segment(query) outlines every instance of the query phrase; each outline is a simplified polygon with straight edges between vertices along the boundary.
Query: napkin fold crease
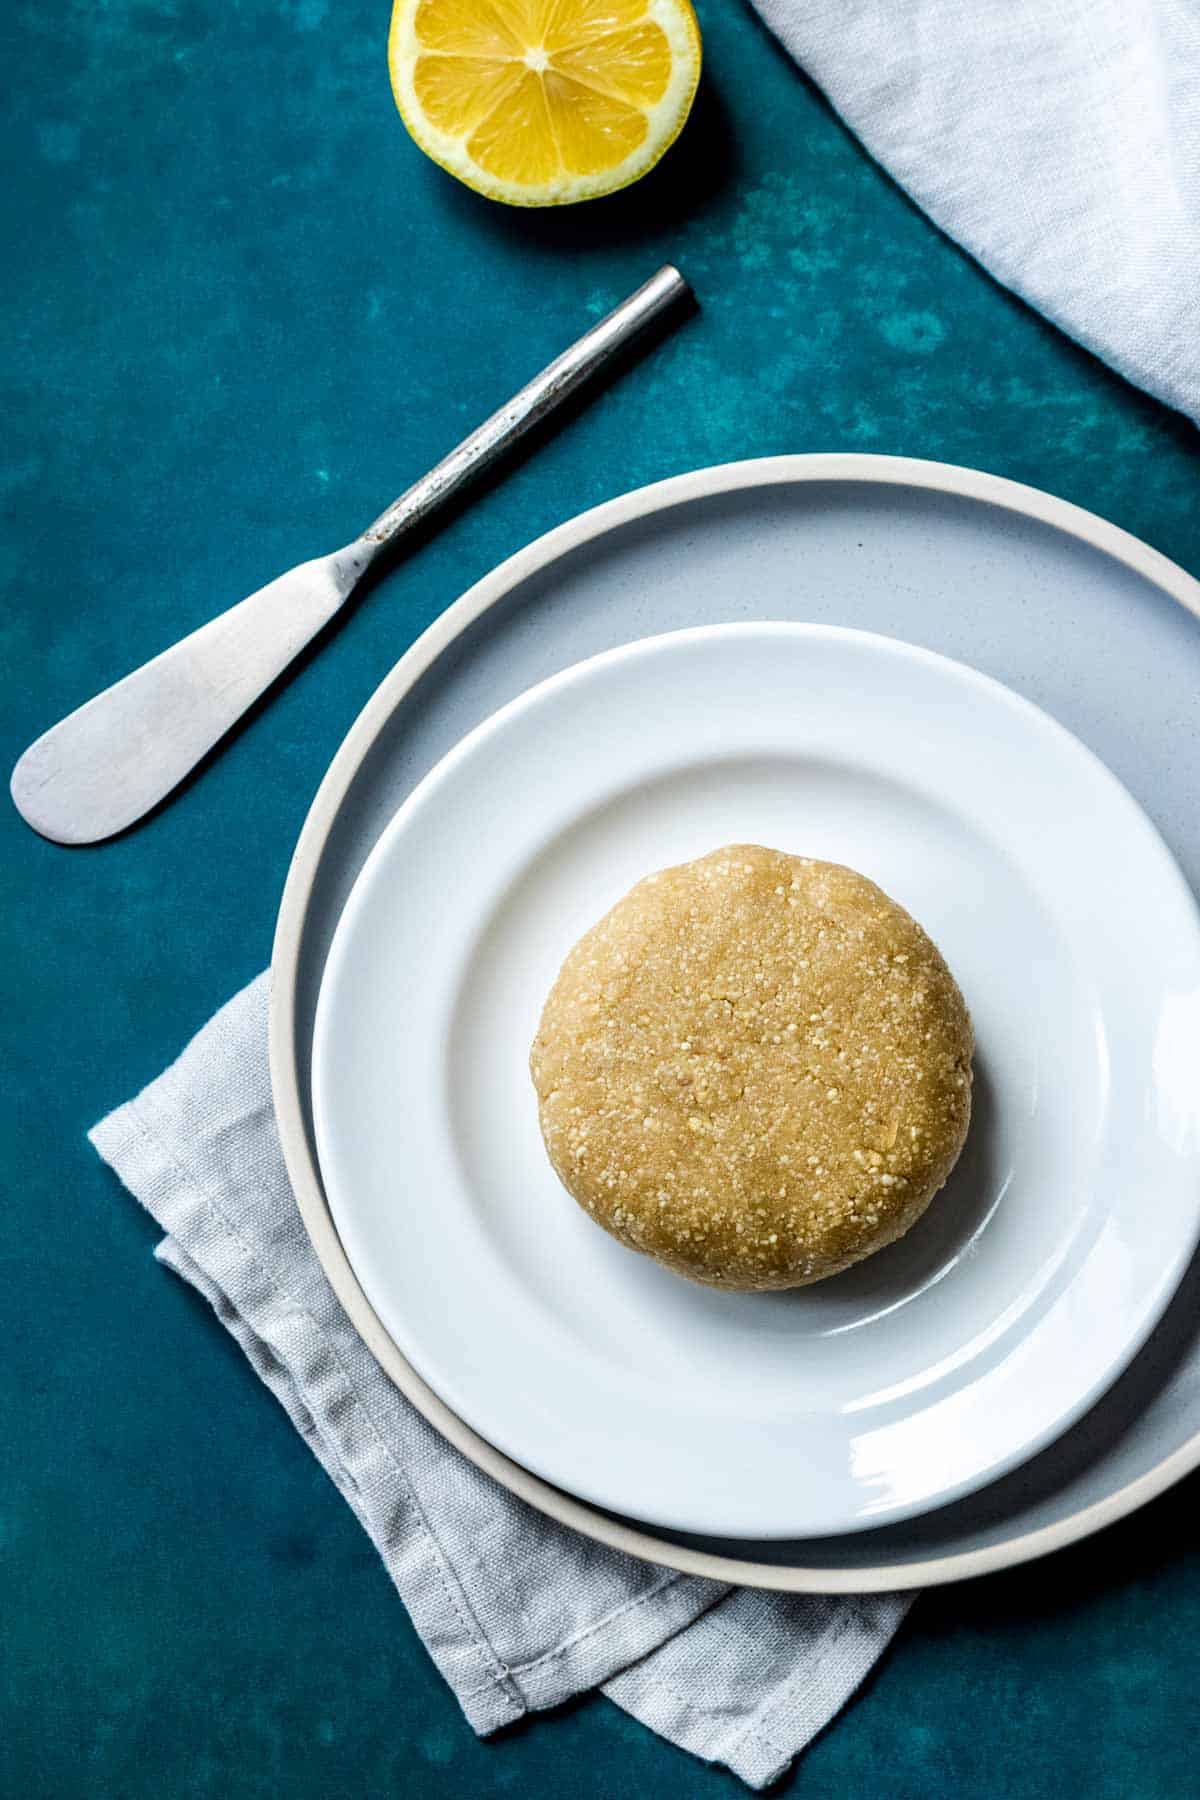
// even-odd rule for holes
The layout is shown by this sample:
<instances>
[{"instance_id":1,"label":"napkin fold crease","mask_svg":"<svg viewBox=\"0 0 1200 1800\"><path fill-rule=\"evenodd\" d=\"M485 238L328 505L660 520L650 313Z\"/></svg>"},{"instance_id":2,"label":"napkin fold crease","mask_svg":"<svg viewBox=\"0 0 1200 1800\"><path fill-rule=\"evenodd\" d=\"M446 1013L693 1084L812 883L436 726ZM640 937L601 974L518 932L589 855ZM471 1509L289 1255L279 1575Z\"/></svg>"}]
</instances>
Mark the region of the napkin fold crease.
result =
<instances>
[{"instance_id":1,"label":"napkin fold crease","mask_svg":"<svg viewBox=\"0 0 1200 1800\"><path fill-rule=\"evenodd\" d=\"M481 1735L594 1688L668 1740L760 1787L774 1780L848 1700L886 1646L908 1607L908 1595L826 1598L732 1588L645 1564L567 1531L497 1485L444 1440L393 1386L352 1328L318 1266L290 1190L274 1121L267 1058L267 978L264 974L222 1009L164 1074L92 1130L93 1146L167 1233L154 1254L205 1297L370 1535L423 1641L475 1730Z\"/></svg>"}]
</instances>

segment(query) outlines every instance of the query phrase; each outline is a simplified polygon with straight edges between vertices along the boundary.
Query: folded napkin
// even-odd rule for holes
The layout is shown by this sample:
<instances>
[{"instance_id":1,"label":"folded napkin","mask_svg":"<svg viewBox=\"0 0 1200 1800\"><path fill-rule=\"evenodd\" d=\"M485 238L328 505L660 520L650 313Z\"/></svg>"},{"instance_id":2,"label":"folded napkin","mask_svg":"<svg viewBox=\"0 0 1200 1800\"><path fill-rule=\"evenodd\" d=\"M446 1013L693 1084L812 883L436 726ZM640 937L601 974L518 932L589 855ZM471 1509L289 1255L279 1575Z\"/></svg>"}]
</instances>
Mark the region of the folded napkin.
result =
<instances>
[{"instance_id":1,"label":"folded napkin","mask_svg":"<svg viewBox=\"0 0 1200 1800\"><path fill-rule=\"evenodd\" d=\"M1074 338L1159 399L1200 421L1200 12L1193 0L802 0L752 0L762 16L875 157L940 227L997 277Z\"/></svg>"},{"instance_id":2,"label":"folded napkin","mask_svg":"<svg viewBox=\"0 0 1200 1800\"><path fill-rule=\"evenodd\" d=\"M299 1219L276 1134L267 1062L267 976L261 977L217 1014L166 1073L92 1130L91 1142L166 1232L155 1255L203 1294L348 1501L377 1548L419 1633L476 1731L483 1734L595 1686L641 1722L704 1759L724 1763L752 1787L773 1781L845 1703L888 1643L906 1610L908 1595L838 1598L770 1595L685 1576L617 1554L553 1523L494 1483L451 1447L397 1391L360 1341L325 1280Z\"/></svg>"}]
</instances>

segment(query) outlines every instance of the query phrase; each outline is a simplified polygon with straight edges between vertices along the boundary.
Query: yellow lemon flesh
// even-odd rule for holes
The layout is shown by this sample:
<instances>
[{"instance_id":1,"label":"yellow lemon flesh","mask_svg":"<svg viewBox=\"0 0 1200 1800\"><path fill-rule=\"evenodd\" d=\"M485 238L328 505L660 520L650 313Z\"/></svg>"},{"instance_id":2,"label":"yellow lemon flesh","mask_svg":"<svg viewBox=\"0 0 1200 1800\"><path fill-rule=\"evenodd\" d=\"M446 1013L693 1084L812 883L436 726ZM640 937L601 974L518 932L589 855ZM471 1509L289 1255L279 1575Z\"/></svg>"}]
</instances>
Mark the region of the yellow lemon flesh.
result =
<instances>
[{"instance_id":1,"label":"yellow lemon flesh","mask_svg":"<svg viewBox=\"0 0 1200 1800\"><path fill-rule=\"evenodd\" d=\"M569 203L609 193L635 181L654 165L680 132L694 99L701 63L700 33L690 0L395 0L388 48L392 86L402 118L417 144L446 170L480 193L511 204L533 206Z\"/></svg>"}]
</instances>

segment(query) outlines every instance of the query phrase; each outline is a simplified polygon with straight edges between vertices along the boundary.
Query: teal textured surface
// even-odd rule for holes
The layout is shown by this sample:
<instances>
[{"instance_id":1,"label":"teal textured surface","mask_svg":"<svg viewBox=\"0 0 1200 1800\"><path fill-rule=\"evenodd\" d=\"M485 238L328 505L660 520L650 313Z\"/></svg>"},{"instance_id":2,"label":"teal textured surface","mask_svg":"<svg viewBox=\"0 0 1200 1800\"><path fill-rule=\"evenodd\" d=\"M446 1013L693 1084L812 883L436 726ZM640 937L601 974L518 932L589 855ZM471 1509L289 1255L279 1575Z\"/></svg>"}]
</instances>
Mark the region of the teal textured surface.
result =
<instances>
[{"instance_id":1,"label":"teal textured surface","mask_svg":"<svg viewBox=\"0 0 1200 1800\"><path fill-rule=\"evenodd\" d=\"M86 1149L85 1128L155 1073L212 1010L265 963L287 859L319 777L358 708L419 629L492 564L565 516L628 487L704 463L787 450L859 448L965 462L1040 485L1102 513L1200 573L1194 429L1124 384L999 289L934 231L864 154L738 0L702 5L709 76L685 136L646 183L609 201L543 216L490 207L419 157L394 114L384 66L387 1L51 0L4 10L0 42L15 79L4 123L8 146L4 498L1 749L9 761L58 714L286 566L342 541L586 324L668 258L681 265L700 295L701 313L412 553L172 806L112 846L70 854L33 838L9 811L0 823L6 1014L0 1239L6 1281L0 1512L5 1601L0 1790L19 1795L291 1796L716 1794L734 1789L595 1699L482 1746L471 1738L350 1513L198 1300L151 1262L152 1229ZM1048 1797L1071 1784L1098 1800L1142 1800L1192 1791L1194 1751L1180 1725L1200 1669L1200 1579L1194 1478L1139 1517L1045 1565L926 1597L863 1699L808 1755L790 1785L797 1794Z\"/></svg>"}]
</instances>

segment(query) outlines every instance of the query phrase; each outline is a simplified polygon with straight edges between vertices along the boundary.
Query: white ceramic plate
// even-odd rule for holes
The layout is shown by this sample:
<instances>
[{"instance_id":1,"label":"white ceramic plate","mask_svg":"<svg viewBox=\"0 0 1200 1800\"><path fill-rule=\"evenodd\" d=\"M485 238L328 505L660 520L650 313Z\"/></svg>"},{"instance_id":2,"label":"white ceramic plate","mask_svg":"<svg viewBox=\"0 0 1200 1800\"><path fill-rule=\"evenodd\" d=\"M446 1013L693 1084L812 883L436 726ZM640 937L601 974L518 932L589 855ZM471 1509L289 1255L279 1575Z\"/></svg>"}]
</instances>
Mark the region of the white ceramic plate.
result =
<instances>
[{"instance_id":1,"label":"white ceramic plate","mask_svg":"<svg viewBox=\"0 0 1200 1800\"><path fill-rule=\"evenodd\" d=\"M401 803L438 759L501 704L584 657L665 630L758 617L824 622L905 636L986 670L1065 722L1120 775L1165 835L1194 891L1200 891L1200 761L1182 752L1196 719L1200 582L1117 526L1051 495L977 470L906 458L827 453L780 456L692 471L621 496L567 521L486 573L431 624L380 683L336 753L305 818L282 897L272 959L269 1042L276 1121L298 1207L322 1268L363 1342L407 1399L477 1468L554 1520L624 1553L719 1581L797 1592L872 1592L935 1585L1016 1566L1075 1543L1136 1512L1200 1465L1200 1257L1194 1257L1158 1328L1121 1378L1076 1423L1031 1460L955 1503L874 1530L792 1539L724 1539L669 1532L589 1506L506 1456L444 1403L401 1352L364 1294L333 1222L317 1162L310 1081L316 1006L330 944L355 879Z\"/></svg>"},{"instance_id":2,"label":"white ceramic plate","mask_svg":"<svg viewBox=\"0 0 1200 1800\"><path fill-rule=\"evenodd\" d=\"M969 1491L1036 1451L1082 1412L1125 1366L1160 1315L1194 1247L1200 1219L1194 1170L1200 1105L1191 1077L1200 1040L1200 944L1193 902L1164 845L1132 800L1091 754L1035 708L965 667L891 640L824 627L769 624L702 628L613 651L545 682L474 731L411 795L366 862L337 931L322 986L314 1045L314 1109L322 1172L339 1235L368 1300L409 1361L456 1413L524 1466L592 1502L679 1530L760 1538L836 1533L911 1516ZM732 1297L696 1289L609 1241L560 1190L540 1144L525 1060L541 1003L566 948L640 874L740 838L848 862L878 880L931 929L963 985L980 1040L976 1121L953 1184L904 1242L847 1275L797 1295Z\"/></svg>"}]
</instances>

